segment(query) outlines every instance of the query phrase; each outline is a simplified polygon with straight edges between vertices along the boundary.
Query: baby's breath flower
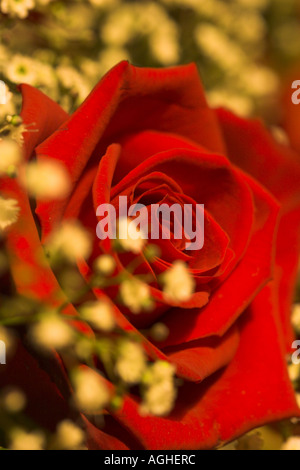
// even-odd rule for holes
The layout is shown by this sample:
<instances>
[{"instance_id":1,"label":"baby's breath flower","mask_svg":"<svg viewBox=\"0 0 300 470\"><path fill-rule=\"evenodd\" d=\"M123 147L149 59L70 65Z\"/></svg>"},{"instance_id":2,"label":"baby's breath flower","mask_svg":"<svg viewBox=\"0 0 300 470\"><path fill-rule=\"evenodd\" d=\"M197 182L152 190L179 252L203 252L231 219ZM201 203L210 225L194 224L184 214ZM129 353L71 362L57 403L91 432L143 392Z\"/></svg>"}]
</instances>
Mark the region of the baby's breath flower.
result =
<instances>
[{"instance_id":1,"label":"baby's breath flower","mask_svg":"<svg viewBox=\"0 0 300 470\"><path fill-rule=\"evenodd\" d=\"M295 382L299 379L300 375L300 364L289 364L288 369L289 376L291 381Z\"/></svg>"},{"instance_id":2,"label":"baby's breath flower","mask_svg":"<svg viewBox=\"0 0 300 470\"><path fill-rule=\"evenodd\" d=\"M111 308L107 302L99 301L95 301L97 302L92 302L84 304L81 308L81 314L83 318L88 322L95 328L108 332L112 331L115 326L115 321L113 313Z\"/></svg>"},{"instance_id":3,"label":"baby's breath flower","mask_svg":"<svg viewBox=\"0 0 300 470\"><path fill-rule=\"evenodd\" d=\"M0 10L4 13L9 15L13 17L18 17L23 19L27 17L30 10L32 10L35 6L35 4L34 0L2 0L0 6Z\"/></svg>"},{"instance_id":4,"label":"baby's breath flower","mask_svg":"<svg viewBox=\"0 0 300 470\"><path fill-rule=\"evenodd\" d=\"M123 281L120 286L120 292L121 298L126 307L128 307L134 314L138 314L144 309L151 309L153 305L153 302L151 298L151 294L150 289L148 285L134 278Z\"/></svg>"},{"instance_id":5,"label":"baby's breath flower","mask_svg":"<svg viewBox=\"0 0 300 470\"><path fill-rule=\"evenodd\" d=\"M52 258L56 259L61 256L69 261L74 263L78 258L88 258L91 252L92 246L91 235L76 221L65 221L59 229L52 234L48 241L46 248Z\"/></svg>"},{"instance_id":6,"label":"baby's breath flower","mask_svg":"<svg viewBox=\"0 0 300 470\"><path fill-rule=\"evenodd\" d=\"M279 80L274 71L262 66L258 67L252 65L244 69L240 75L240 81L242 85L251 96L263 97L273 95L278 91L280 85Z\"/></svg>"},{"instance_id":7,"label":"baby's breath flower","mask_svg":"<svg viewBox=\"0 0 300 470\"><path fill-rule=\"evenodd\" d=\"M142 408L142 414L150 414L156 416L165 416L169 414L173 408L176 397L176 390L174 384L170 381L163 381L149 387L145 393L144 398L145 405Z\"/></svg>"},{"instance_id":8,"label":"baby's breath flower","mask_svg":"<svg viewBox=\"0 0 300 470\"><path fill-rule=\"evenodd\" d=\"M53 349L63 349L73 344L74 338L74 333L71 327L59 316L55 312L51 312L44 315L42 319L31 328L30 333L30 337L32 342L39 348L46 351Z\"/></svg>"},{"instance_id":9,"label":"baby's breath flower","mask_svg":"<svg viewBox=\"0 0 300 470\"><path fill-rule=\"evenodd\" d=\"M228 72L229 69L232 73L238 70L247 62L247 58L243 50L220 29L216 26L210 24L200 23L195 30L195 39L196 43L204 54Z\"/></svg>"},{"instance_id":10,"label":"baby's breath flower","mask_svg":"<svg viewBox=\"0 0 300 470\"><path fill-rule=\"evenodd\" d=\"M58 425L56 434L55 439L55 448L65 450L74 450L79 448L83 445L85 438L85 434L83 430L76 425L76 424L69 420L65 420Z\"/></svg>"},{"instance_id":11,"label":"baby's breath flower","mask_svg":"<svg viewBox=\"0 0 300 470\"><path fill-rule=\"evenodd\" d=\"M19 206L18 205L18 201L17 201L13 199L5 199L0 196L0 233L2 232L13 225L13 224L17 222L19 216L20 210Z\"/></svg>"},{"instance_id":12,"label":"baby's breath flower","mask_svg":"<svg viewBox=\"0 0 300 470\"><path fill-rule=\"evenodd\" d=\"M300 333L300 304L295 304L293 308L292 315L292 324L294 328L297 333Z\"/></svg>"},{"instance_id":13,"label":"baby's breath flower","mask_svg":"<svg viewBox=\"0 0 300 470\"><path fill-rule=\"evenodd\" d=\"M10 139L0 139L0 175L4 174L8 172L15 172L16 168L21 161L22 157L22 152L19 146L14 140Z\"/></svg>"},{"instance_id":14,"label":"baby's breath flower","mask_svg":"<svg viewBox=\"0 0 300 470\"><path fill-rule=\"evenodd\" d=\"M11 439L10 450L25 451L31 450L38 451L43 450L45 443L45 437L40 431L30 432L24 430L20 428L17 428L12 431L11 435Z\"/></svg>"},{"instance_id":15,"label":"baby's breath flower","mask_svg":"<svg viewBox=\"0 0 300 470\"><path fill-rule=\"evenodd\" d=\"M47 87L48 89L52 91L52 96L56 89L57 83L57 78L52 66L49 65L41 62L39 62L38 65L36 72L36 78L37 84L44 86L42 87Z\"/></svg>"},{"instance_id":16,"label":"baby's breath flower","mask_svg":"<svg viewBox=\"0 0 300 470\"><path fill-rule=\"evenodd\" d=\"M0 105L2 106L7 104L12 98L12 94L9 90L8 86L2 82L0 84Z\"/></svg>"},{"instance_id":17,"label":"baby's breath flower","mask_svg":"<svg viewBox=\"0 0 300 470\"><path fill-rule=\"evenodd\" d=\"M117 359L115 367L115 370L118 376L125 382L132 385L139 383L141 380L146 368L146 356L144 351L141 345L132 341L125 340L120 343L117 353Z\"/></svg>"},{"instance_id":18,"label":"baby's breath flower","mask_svg":"<svg viewBox=\"0 0 300 470\"><path fill-rule=\"evenodd\" d=\"M0 121L4 121L7 115L15 114L16 112L16 103L10 97L10 95L8 95L8 100L7 98L6 104L2 104L0 107Z\"/></svg>"},{"instance_id":19,"label":"baby's breath flower","mask_svg":"<svg viewBox=\"0 0 300 470\"><path fill-rule=\"evenodd\" d=\"M76 71L76 69L66 65L60 65L56 70L57 75L60 82L62 86L71 92L73 96L77 97L78 104L82 102L88 95L90 91L90 88L88 84L84 79L81 74Z\"/></svg>"},{"instance_id":20,"label":"baby's breath flower","mask_svg":"<svg viewBox=\"0 0 300 470\"><path fill-rule=\"evenodd\" d=\"M100 411L106 406L107 406L110 400L110 394L107 388L101 380L100 376L97 373L90 369L76 371L74 375L73 380L75 392L75 401L79 409L84 412L91 413L95 412Z\"/></svg>"},{"instance_id":21,"label":"baby's breath flower","mask_svg":"<svg viewBox=\"0 0 300 470\"><path fill-rule=\"evenodd\" d=\"M130 251L136 254L140 253L143 249L146 243L146 238L147 238L142 230L139 231L138 228L133 230L131 226L131 219L121 218L118 222L118 231L119 235L118 242L122 248L126 251Z\"/></svg>"},{"instance_id":22,"label":"baby's breath flower","mask_svg":"<svg viewBox=\"0 0 300 470\"><path fill-rule=\"evenodd\" d=\"M26 405L26 397L22 391L18 389L14 388L13 389L9 389L4 391L4 394L1 401L2 406L10 413L18 413L22 411L25 407Z\"/></svg>"},{"instance_id":23,"label":"baby's breath flower","mask_svg":"<svg viewBox=\"0 0 300 470\"><path fill-rule=\"evenodd\" d=\"M143 382L148 385L151 385L161 381L174 379L173 378L176 371L175 367L171 364L165 361L158 361L151 365L147 371L147 372L144 377Z\"/></svg>"},{"instance_id":24,"label":"baby's breath flower","mask_svg":"<svg viewBox=\"0 0 300 470\"><path fill-rule=\"evenodd\" d=\"M175 370L174 366L164 361L159 361L149 367L143 379L144 390L143 397L143 403L140 410L142 415L146 415L149 414L157 416L164 416L170 413L174 405L176 399L177 393L174 380Z\"/></svg>"},{"instance_id":25,"label":"baby's breath flower","mask_svg":"<svg viewBox=\"0 0 300 470\"><path fill-rule=\"evenodd\" d=\"M195 282L186 265L181 261L176 261L170 269L163 274L164 292L166 299L176 302L183 302L189 300L193 294L195 286Z\"/></svg>"},{"instance_id":26,"label":"baby's breath flower","mask_svg":"<svg viewBox=\"0 0 300 470\"><path fill-rule=\"evenodd\" d=\"M18 84L21 83L25 83L29 84L34 85L36 84L37 76L37 65L35 61L29 57L23 56L18 54L13 56L11 60L7 65L6 70L5 68L6 75L10 81Z\"/></svg>"},{"instance_id":27,"label":"baby's breath flower","mask_svg":"<svg viewBox=\"0 0 300 470\"><path fill-rule=\"evenodd\" d=\"M103 50L99 55L99 61L98 65L100 69L102 74L104 74L110 70L113 67L120 62L124 60L130 61L130 56L129 52L125 49L120 47L116 47L112 46L113 47L108 47Z\"/></svg>"},{"instance_id":28,"label":"baby's breath flower","mask_svg":"<svg viewBox=\"0 0 300 470\"><path fill-rule=\"evenodd\" d=\"M57 161L53 160L41 160L41 161L29 163L26 169L26 175L23 176L23 182L30 194L34 197L44 199L63 199L68 195L71 186L69 174L63 165Z\"/></svg>"},{"instance_id":29,"label":"baby's breath flower","mask_svg":"<svg viewBox=\"0 0 300 470\"><path fill-rule=\"evenodd\" d=\"M296 436L292 436L294 437L290 437L283 445L281 449L281 450L286 451L299 451L300 449L300 437Z\"/></svg>"},{"instance_id":30,"label":"baby's breath flower","mask_svg":"<svg viewBox=\"0 0 300 470\"><path fill-rule=\"evenodd\" d=\"M108 276L112 274L114 272L116 265L115 261L113 257L109 255L102 255L96 259L94 265L95 270L99 273Z\"/></svg>"},{"instance_id":31,"label":"baby's breath flower","mask_svg":"<svg viewBox=\"0 0 300 470\"><path fill-rule=\"evenodd\" d=\"M126 45L132 38L134 36L134 32L136 19L131 7L129 5L125 5L120 8L114 10L102 27L101 30L101 37L104 42L109 45L115 47L122 47Z\"/></svg>"},{"instance_id":32,"label":"baby's breath flower","mask_svg":"<svg viewBox=\"0 0 300 470\"><path fill-rule=\"evenodd\" d=\"M166 66L171 65L178 63L180 56L179 46L178 39L178 34L175 26L173 27L169 27L165 30L159 29L152 34L149 41L150 47L151 52L153 56L157 61Z\"/></svg>"}]
</instances>

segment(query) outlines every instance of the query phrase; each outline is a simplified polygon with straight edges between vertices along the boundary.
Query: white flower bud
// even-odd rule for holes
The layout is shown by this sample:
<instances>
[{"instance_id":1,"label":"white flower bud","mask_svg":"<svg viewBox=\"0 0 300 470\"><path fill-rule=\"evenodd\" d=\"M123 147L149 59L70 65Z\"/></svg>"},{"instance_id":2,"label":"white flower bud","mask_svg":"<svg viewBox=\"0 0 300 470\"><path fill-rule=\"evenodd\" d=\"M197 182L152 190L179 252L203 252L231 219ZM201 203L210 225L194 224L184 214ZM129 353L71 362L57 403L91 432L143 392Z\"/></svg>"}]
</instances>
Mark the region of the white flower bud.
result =
<instances>
[{"instance_id":1,"label":"white flower bud","mask_svg":"<svg viewBox=\"0 0 300 470\"><path fill-rule=\"evenodd\" d=\"M102 330L106 332L109 332L113 330L115 326L115 321L113 313L111 308L107 302L97 301L96 302L92 302L84 304L81 308L81 314L84 320L91 324L94 328Z\"/></svg>"},{"instance_id":2,"label":"white flower bud","mask_svg":"<svg viewBox=\"0 0 300 470\"><path fill-rule=\"evenodd\" d=\"M26 173L23 177L23 183L27 189L31 196L42 199L56 200L65 198L68 194L71 188L70 178L68 172L62 164L54 160L41 160L43 161L29 163L26 169Z\"/></svg>"},{"instance_id":3,"label":"white flower bud","mask_svg":"<svg viewBox=\"0 0 300 470\"><path fill-rule=\"evenodd\" d=\"M87 259L91 253L92 247L92 243L90 234L76 221L65 221L59 229L50 236L47 245L47 249L51 257L57 257L62 256L71 262L75 262L81 258Z\"/></svg>"},{"instance_id":4,"label":"white flower bud","mask_svg":"<svg viewBox=\"0 0 300 470\"><path fill-rule=\"evenodd\" d=\"M74 386L75 392L75 401L79 409L84 412L91 413L97 412L102 410L106 406L107 406L110 400L110 394L107 388L101 380L100 376L97 373L90 369L82 370L76 372L73 379Z\"/></svg>"},{"instance_id":5,"label":"white flower bud","mask_svg":"<svg viewBox=\"0 0 300 470\"><path fill-rule=\"evenodd\" d=\"M26 18L28 16L28 12L33 9L35 5L34 0L2 0L0 7L0 10L4 13L9 15L13 17L18 17L22 19Z\"/></svg>"},{"instance_id":6,"label":"white flower bud","mask_svg":"<svg viewBox=\"0 0 300 470\"><path fill-rule=\"evenodd\" d=\"M162 277L164 285L164 292L166 299L175 302L184 302L190 300L194 292L195 286L195 282L193 278L185 264L181 261L176 261L170 269L164 273Z\"/></svg>"},{"instance_id":7,"label":"white flower bud","mask_svg":"<svg viewBox=\"0 0 300 470\"><path fill-rule=\"evenodd\" d=\"M65 420L59 424L57 428L57 432L55 438L55 447L59 449L66 450L74 450L78 448L83 445L85 438L85 434L83 430L77 426L70 420Z\"/></svg>"},{"instance_id":8,"label":"white flower bud","mask_svg":"<svg viewBox=\"0 0 300 470\"><path fill-rule=\"evenodd\" d=\"M94 265L95 270L99 273L105 275L109 276L110 275L114 272L116 265L115 261L113 257L109 255L102 255L96 259Z\"/></svg>"},{"instance_id":9,"label":"white flower bud","mask_svg":"<svg viewBox=\"0 0 300 470\"><path fill-rule=\"evenodd\" d=\"M121 247L126 251L130 251L138 255L143 249L146 243L146 237L142 230L139 231L136 227L131 226L131 219L121 218L118 223L119 232L119 236L118 241Z\"/></svg>"},{"instance_id":10,"label":"white flower bud","mask_svg":"<svg viewBox=\"0 0 300 470\"><path fill-rule=\"evenodd\" d=\"M4 391L4 395L1 401L4 408L10 413L18 413L22 411L25 407L26 405L26 397L22 391L18 389L14 388L12 388Z\"/></svg>"},{"instance_id":11,"label":"white flower bud","mask_svg":"<svg viewBox=\"0 0 300 470\"><path fill-rule=\"evenodd\" d=\"M129 279L122 282L120 288L120 294L125 306L129 308L134 314L138 314L144 309L152 309L153 303L151 297L151 293L148 285L138 280L133 278L134 279Z\"/></svg>"},{"instance_id":12,"label":"white flower bud","mask_svg":"<svg viewBox=\"0 0 300 470\"><path fill-rule=\"evenodd\" d=\"M17 167L21 161L22 157L22 152L20 147L14 140L8 139L0 139L0 176L11 171L14 172Z\"/></svg>"},{"instance_id":13,"label":"white flower bud","mask_svg":"<svg viewBox=\"0 0 300 470\"><path fill-rule=\"evenodd\" d=\"M18 205L18 201L17 201L13 199L5 199L0 196L0 233L11 226L15 223L17 222L19 216L20 210L19 206Z\"/></svg>"},{"instance_id":14,"label":"white flower bud","mask_svg":"<svg viewBox=\"0 0 300 470\"><path fill-rule=\"evenodd\" d=\"M281 449L281 450L286 451L299 451L300 449L300 437L296 436L292 437L290 437L283 445Z\"/></svg>"},{"instance_id":15,"label":"white flower bud","mask_svg":"<svg viewBox=\"0 0 300 470\"><path fill-rule=\"evenodd\" d=\"M116 372L121 379L131 385L139 383L141 380L146 368L146 356L142 346L137 343L130 341L123 341L118 349L118 355L115 368Z\"/></svg>"},{"instance_id":16,"label":"white flower bud","mask_svg":"<svg viewBox=\"0 0 300 470\"><path fill-rule=\"evenodd\" d=\"M45 438L43 434L39 431L33 432L29 432L19 428L17 428L12 431L11 435L11 439L10 450L25 451L33 450L36 451L40 451L44 449L45 442Z\"/></svg>"},{"instance_id":17,"label":"white flower bud","mask_svg":"<svg viewBox=\"0 0 300 470\"><path fill-rule=\"evenodd\" d=\"M33 343L38 347L44 350L58 349L59 350L65 348L69 346L73 343L74 339L74 333L72 329L66 322L63 318L60 317L55 313L50 312L50 313L46 315L36 324L31 328L30 333L30 337Z\"/></svg>"},{"instance_id":18,"label":"white flower bud","mask_svg":"<svg viewBox=\"0 0 300 470\"><path fill-rule=\"evenodd\" d=\"M292 324L294 328L297 333L300 333L300 304L295 304L293 308L292 315Z\"/></svg>"},{"instance_id":19,"label":"white flower bud","mask_svg":"<svg viewBox=\"0 0 300 470\"><path fill-rule=\"evenodd\" d=\"M177 393L174 380L175 370L174 366L164 361L157 361L156 363L149 367L143 378L144 389L143 398L143 403L140 410L142 415L146 415L148 414L158 416L164 416L169 414L172 410L176 399Z\"/></svg>"}]
</instances>

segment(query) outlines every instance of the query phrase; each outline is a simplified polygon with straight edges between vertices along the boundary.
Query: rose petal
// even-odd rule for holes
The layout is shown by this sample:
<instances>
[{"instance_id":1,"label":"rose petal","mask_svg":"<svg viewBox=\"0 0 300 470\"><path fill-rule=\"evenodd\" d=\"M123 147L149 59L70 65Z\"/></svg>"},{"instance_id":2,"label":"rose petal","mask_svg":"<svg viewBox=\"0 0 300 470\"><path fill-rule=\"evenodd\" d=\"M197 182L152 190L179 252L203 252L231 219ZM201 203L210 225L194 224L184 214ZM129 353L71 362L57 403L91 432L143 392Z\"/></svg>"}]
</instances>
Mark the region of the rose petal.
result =
<instances>
[{"instance_id":1,"label":"rose petal","mask_svg":"<svg viewBox=\"0 0 300 470\"><path fill-rule=\"evenodd\" d=\"M267 132L259 122L243 120L221 109L218 114L223 131L229 157L236 164L252 175L274 194L281 204L281 217L276 252L276 277L278 285L280 308L282 321L285 326L287 351L289 351L293 336L290 319L291 310L297 273L300 245L300 157L285 146L278 144Z\"/></svg>"},{"instance_id":2,"label":"rose petal","mask_svg":"<svg viewBox=\"0 0 300 470\"><path fill-rule=\"evenodd\" d=\"M24 134L24 143L26 158L29 159L36 146L43 142L47 138L64 122L67 120L68 116L66 112L57 104L40 91L27 84L20 85L20 90L22 94L22 108L21 115L24 125L28 127L29 131Z\"/></svg>"}]
</instances>

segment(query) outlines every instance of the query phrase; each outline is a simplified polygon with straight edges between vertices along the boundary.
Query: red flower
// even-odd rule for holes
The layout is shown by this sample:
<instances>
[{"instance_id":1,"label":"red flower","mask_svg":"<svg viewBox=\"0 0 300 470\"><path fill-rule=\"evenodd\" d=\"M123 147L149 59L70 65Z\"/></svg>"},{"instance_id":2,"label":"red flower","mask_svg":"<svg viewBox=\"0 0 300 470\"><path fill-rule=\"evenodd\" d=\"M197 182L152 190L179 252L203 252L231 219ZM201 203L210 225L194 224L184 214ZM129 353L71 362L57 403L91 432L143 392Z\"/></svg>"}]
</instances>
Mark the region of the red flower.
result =
<instances>
[{"instance_id":1,"label":"red flower","mask_svg":"<svg viewBox=\"0 0 300 470\"><path fill-rule=\"evenodd\" d=\"M181 203L188 201L205 204L205 242L203 250L187 253L173 243L161 243L162 256L150 265L145 259L143 269L160 275L177 258L186 261L198 287L190 302L176 305L164 303L157 285L151 286L159 306L153 313L134 316L116 305L115 310L118 323L124 329L138 332L151 359L162 358L174 363L183 382L172 416L161 418L140 416L135 398L128 395L122 410L107 417L105 427L99 430L85 418L89 433L89 447L105 449L139 448L160 449L207 449L233 439L253 428L269 422L299 415L286 367L286 354L290 349L292 335L289 318L299 253L300 203L300 164L292 150L276 143L260 123L241 119L226 111L213 111L208 106L194 65L166 70L139 69L122 62L104 78L74 115L69 117L55 104L37 90L25 85L21 87L23 98L22 116L26 124L35 122L38 133L25 134L26 156L59 160L68 169L73 185L72 195L63 201L37 202L36 212L40 220L43 241L65 218L79 219L95 233L97 223L96 208L100 203L113 202L118 195L130 195L133 200L168 197ZM7 241L13 277L19 292L57 305L64 297L53 274L46 261L27 195L14 180L2 180L2 193L18 199L22 210L20 220L8 233ZM65 415L65 402L69 392L50 380L52 366L44 364L47 374L27 352L19 353L0 379L19 383L31 397L28 410L39 422L52 427ZM162 343L150 343L139 329L151 326L158 319L168 326L171 335ZM80 265L83 276L88 276L92 266L91 259ZM30 275L26 284L22 275L25 268ZM95 236L96 250L104 249ZM94 295L105 295L97 289ZM73 312L71 304L66 312Z\"/></svg>"}]
</instances>

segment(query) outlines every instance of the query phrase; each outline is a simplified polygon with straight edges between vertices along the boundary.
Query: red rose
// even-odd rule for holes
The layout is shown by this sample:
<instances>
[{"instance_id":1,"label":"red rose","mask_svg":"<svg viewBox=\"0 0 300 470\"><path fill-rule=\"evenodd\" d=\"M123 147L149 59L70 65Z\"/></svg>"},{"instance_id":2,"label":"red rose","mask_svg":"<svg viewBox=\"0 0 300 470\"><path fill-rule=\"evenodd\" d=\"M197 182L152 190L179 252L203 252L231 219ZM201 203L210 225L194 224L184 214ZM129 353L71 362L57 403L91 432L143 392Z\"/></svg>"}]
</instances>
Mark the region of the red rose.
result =
<instances>
[{"instance_id":1,"label":"red rose","mask_svg":"<svg viewBox=\"0 0 300 470\"><path fill-rule=\"evenodd\" d=\"M121 411L110 412L104 428L98 429L84 417L89 433L89 448L105 449L145 448L154 449L208 449L229 441L255 427L277 420L299 415L286 367L286 353L290 350L292 335L289 319L299 251L300 205L300 163L291 150L276 143L259 122L243 120L226 111L213 111L208 106L194 65L166 70L139 69L122 62L104 78L74 115L69 117L54 103L37 90L25 85L21 87L23 98L22 116L26 124L35 123L39 132L25 134L26 158L56 159L64 164L71 177L73 188L71 196L63 201L37 202L36 212L38 216L43 240L66 218L78 219L95 234L97 224L96 207L123 194L146 200L169 197L183 203L187 200L206 205L204 249L187 253L171 242L161 244L162 255L150 265L145 262L143 269L160 275L176 259L183 259L189 266L197 287L190 301L176 305L165 302L157 285L151 286L158 306L154 312L133 316L116 304L116 318L121 328L138 333L151 359L163 358L176 365L178 377L184 380L172 416L161 418L140 416L135 396L128 396ZM7 241L13 278L19 292L55 304L64 302L64 297L43 253L42 246L27 195L15 181L3 179L1 192L19 200L22 217L8 232ZM0 379L23 386L29 397L29 412L39 422L51 428L66 415L68 392L61 377L54 383L50 378L54 364L43 364L44 371L27 351L20 351ZM159 320L168 326L171 335L162 343L149 342L140 330ZM87 278L93 265L90 259L80 265L82 273ZM95 236L96 251L104 247ZM22 275L25 269L30 275L26 283ZM97 288L93 295L104 296ZM75 308L69 305L67 313ZM119 270L123 262L119 257Z\"/></svg>"}]
</instances>

